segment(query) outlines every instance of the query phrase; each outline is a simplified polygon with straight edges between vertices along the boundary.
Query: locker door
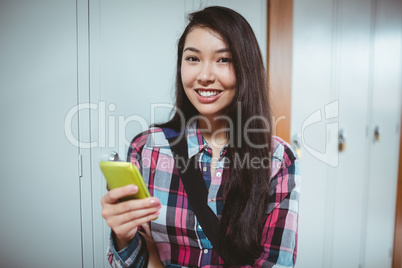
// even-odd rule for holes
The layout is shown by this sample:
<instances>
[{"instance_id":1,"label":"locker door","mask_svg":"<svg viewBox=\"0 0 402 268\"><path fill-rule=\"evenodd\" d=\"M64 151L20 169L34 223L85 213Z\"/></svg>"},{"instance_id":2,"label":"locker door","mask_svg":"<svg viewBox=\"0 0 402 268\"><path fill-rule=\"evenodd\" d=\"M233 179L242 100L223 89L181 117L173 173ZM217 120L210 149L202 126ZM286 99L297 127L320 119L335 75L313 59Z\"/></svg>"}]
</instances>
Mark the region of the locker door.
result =
<instances>
[{"instance_id":1,"label":"locker door","mask_svg":"<svg viewBox=\"0 0 402 268\"><path fill-rule=\"evenodd\" d=\"M0 154L1 171L0 204L1 225L0 232L0 258L2 267L82 267L80 200L80 184L78 172L78 148L70 143L65 134L65 121L67 112L77 103L77 50L76 27L76 1L13 1L0 1L0 33L1 37L0 58L0 123L1 127ZM70 125L71 132L76 134L78 125L75 119Z\"/></svg>"},{"instance_id":2,"label":"locker door","mask_svg":"<svg viewBox=\"0 0 402 268\"><path fill-rule=\"evenodd\" d=\"M365 267L391 267L394 229L398 160L399 135L400 125L402 84L400 76L402 72L401 60L402 34L402 0L382 0L374 2L375 6L375 33L373 43L373 67L371 79L373 85L371 95L371 117L369 123L368 133L370 153L366 174L367 208L367 227L365 231L366 236L364 252L365 262ZM376 129L378 129L378 134L376 137Z\"/></svg>"},{"instance_id":3,"label":"locker door","mask_svg":"<svg viewBox=\"0 0 402 268\"><path fill-rule=\"evenodd\" d=\"M91 1L90 12L90 48L91 52L90 71L90 82L91 102L94 106L91 116L91 140L97 143L95 147L91 149L92 157L91 172L93 179L92 185L93 201L94 241L95 267L109 267L105 254L110 234L110 230L101 216L101 208L100 199L106 192L106 184L99 167L99 161L107 160L113 150L118 153L121 160L125 161L129 143L134 136L147 129L151 123L162 122L168 119L174 92L176 55L176 44L179 37L184 28L186 8L192 9L190 1L164 1L160 0L144 1L97 1Z\"/></svg>"},{"instance_id":4,"label":"locker door","mask_svg":"<svg viewBox=\"0 0 402 268\"><path fill-rule=\"evenodd\" d=\"M327 123L332 123L325 119L324 107L336 100L330 90L332 86L331 82L332 40L332 1L306 0L308 1L294 1L293 44L292 101L291 128L292 138L304 131L304 141L306 145L324 155L327 150L325 140ZM333 197L333 190L330 182L334 180L327 177L331 174L327 169L332 168L303 149L301 161L302 187L300 201L298 252L296 267L317 268L328 267L328 228L331 224L332 211L327 208ZM307 118L318 111L321 115L323 120L314 124L303 126ZM332 137L337 138L337 133L331 133Z\"/></svg>"},{"instance_id":5,"label":"locker door","mask_svg":"<svg viewBox=\"0 0 402 268\"><path fill-rule=\"evenodd\" d=\"M335 88L339 101L339 128L345 139L345 149L339 153L339 164L337 168L332 170L335 176L331 181L334 200L329 207L333 212L332 229L330 233L332 251L330 267L353 267L358 268L361 260L360 255L362 245L364 206L366 175L362 172L366 167L365 156L367 152L366 146L367 142L366 131L368 103L368 96L370 67L371 5L365 0L339 0L334 10L337 14L334 31L334 78Z\"/></svg>"}]
</instances>

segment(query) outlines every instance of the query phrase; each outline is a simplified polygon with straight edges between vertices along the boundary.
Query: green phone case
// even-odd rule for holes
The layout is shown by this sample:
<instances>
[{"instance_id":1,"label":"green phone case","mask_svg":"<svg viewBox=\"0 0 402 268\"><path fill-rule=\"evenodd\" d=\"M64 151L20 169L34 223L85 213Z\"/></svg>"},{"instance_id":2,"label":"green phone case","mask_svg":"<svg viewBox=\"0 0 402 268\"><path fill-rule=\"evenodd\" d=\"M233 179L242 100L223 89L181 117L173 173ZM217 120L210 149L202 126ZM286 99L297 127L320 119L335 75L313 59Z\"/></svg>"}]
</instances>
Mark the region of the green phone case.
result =
<instances>
[{"instance_id":1,"label":"green phone case","mask_svg":"<svg viewBox=\"0 0 402 268\"><path fill-rule=\"evenodd\" d=\"M140 172L136 166L129 162L105 161L100 161L100 167L106 179L108 185L110 189L121 187L126 185L133 184L137 186L139 190L136 194L132 195L126 197L121 199L121 201L132 199L138 199L150 197L149 191L144 182Z\"/></svg>"}]
</instances>

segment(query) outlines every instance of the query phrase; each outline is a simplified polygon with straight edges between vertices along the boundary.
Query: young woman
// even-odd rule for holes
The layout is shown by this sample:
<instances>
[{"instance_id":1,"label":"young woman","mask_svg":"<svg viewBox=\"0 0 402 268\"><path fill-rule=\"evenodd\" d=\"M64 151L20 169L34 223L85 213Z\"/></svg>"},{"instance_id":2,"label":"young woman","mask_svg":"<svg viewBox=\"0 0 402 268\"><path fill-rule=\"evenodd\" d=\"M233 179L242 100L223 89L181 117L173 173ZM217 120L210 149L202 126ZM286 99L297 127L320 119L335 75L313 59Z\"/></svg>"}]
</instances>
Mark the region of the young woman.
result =
<instances>
[{"instance_id":1,"label":"young woman","mask_svg":"<svg viewBox=\"0 0 402 268\"><path fill-rule=\"evenodd\" d=\"M298 161L288 144L277 137L271 137L271 117L265 71L260 50L252 29L244 18L233 10L221 7L209 7L189 15L189 23L178 43L176 90L176 112L169 122L152 128L133 139L127 159L138 166L153 198L117 202L119 198L135 193L138 189L134 184L109 191L102 199L102 215L112 230L108 258L113 267L142 267L162 264L167 267L207 267L230 266L261 267L293 267L296 261L299 187L300 182ZM211 243L215 238L207 237L194 210L178 169L178 159L174 159L169 138L176 136L185 139L187 159L182 159L185 166L188 159L195 158L207 190L207 204L219 220L220 235L215 247Z\"/></svg>"}]
</instances>

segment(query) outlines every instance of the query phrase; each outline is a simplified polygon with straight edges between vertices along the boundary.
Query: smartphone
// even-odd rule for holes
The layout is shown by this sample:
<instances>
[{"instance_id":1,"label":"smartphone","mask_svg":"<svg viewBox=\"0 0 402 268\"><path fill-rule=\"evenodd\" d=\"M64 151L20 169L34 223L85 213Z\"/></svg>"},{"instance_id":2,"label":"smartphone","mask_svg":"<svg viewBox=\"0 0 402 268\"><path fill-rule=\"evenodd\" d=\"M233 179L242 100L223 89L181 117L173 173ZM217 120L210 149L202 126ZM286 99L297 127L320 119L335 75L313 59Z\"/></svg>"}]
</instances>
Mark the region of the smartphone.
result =
<instances>
[{"instance_id":1,"label":"smartphone","mask_svg":"<svg viewBox=\"0 0 402 268\"><path fill-rule=\"evenodd\" d=\"M108 185L110 189L112 189L132 184L136 185L139 189L137 193L120 199L120 201L124 201L132 199L140 199L150 197L150 194L145 184L141 174L136 166L129 162L107 161L101 161L100 166Z\"/></svg>"}]
</instances>

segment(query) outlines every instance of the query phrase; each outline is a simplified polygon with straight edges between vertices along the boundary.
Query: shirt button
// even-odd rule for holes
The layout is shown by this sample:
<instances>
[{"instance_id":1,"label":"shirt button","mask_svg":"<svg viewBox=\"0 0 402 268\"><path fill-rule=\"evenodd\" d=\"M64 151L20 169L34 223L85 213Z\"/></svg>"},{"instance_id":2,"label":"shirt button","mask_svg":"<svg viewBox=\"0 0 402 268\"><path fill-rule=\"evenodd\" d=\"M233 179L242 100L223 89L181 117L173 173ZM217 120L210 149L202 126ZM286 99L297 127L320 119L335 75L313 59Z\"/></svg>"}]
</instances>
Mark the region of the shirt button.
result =
<instances>
[{"instance_id":1,"label":"shirt button","mask_svg":"<svg viewBox=\"0 0 402 268\"><path fill-rule=\"evenodd\" d=\"M221 177L221 172L217 172L216 176L219 177Z\"/></svg>"},{"instance_id":2,"label":"shirt button","mask_svg":"<svg viewBox=\"0 0 402 268\"><path fill-rule=\"evenodd\" d=\"M202 226L200 225L198 225L198 229L201 230L202 230Z\"/></svg>"},{"instance_id":3,"label":"shirt button","mask_svg":"<svg viewBox=\"0 0 402 268\"><path fill-rule=\"evenodd\" d=\"M207 171L207 167L203 167L203 171Z\"/></svg>"},{"instance_id":4,"label":"shirt button","mask_svg":"<svg viewBox=\"0 0 402 268\"><path fill-rule=\"evenodd\" d=\"M211 202L215 202L215 199L213 198L211 198Z\"/></svg>"},{"instance_id":5,"label":"shirt button","mask_svg":"<svg viewBox=\"0 0 402 268\"><path fill-rule=\"evenodd\" d=\"M204 254L207 254L208 253L208 249L204 249Z\"/></svg>"}]
</instances>

